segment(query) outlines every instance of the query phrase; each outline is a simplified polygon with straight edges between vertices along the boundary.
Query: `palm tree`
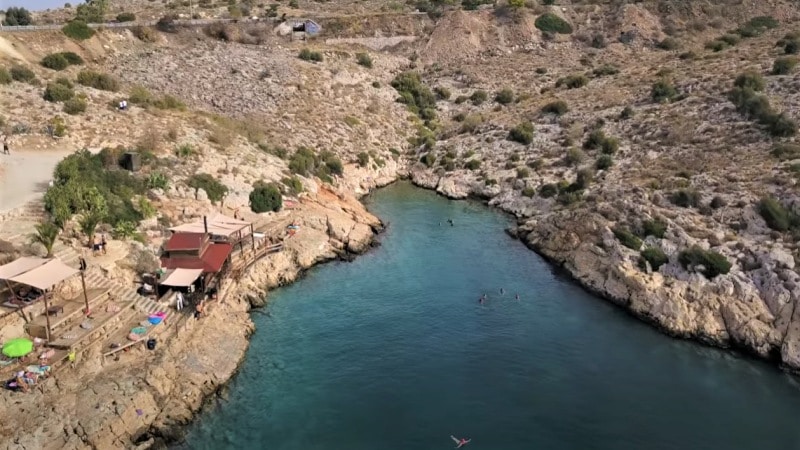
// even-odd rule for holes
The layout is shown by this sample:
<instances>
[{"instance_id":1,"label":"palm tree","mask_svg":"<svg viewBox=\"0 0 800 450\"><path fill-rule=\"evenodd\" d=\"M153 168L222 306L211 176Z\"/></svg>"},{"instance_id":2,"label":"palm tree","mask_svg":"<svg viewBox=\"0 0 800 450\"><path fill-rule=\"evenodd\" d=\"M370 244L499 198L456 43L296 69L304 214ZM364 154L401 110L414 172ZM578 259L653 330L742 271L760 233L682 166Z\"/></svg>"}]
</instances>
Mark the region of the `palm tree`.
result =
<instances>
[{"instance_id":1,"label":"palm tree","mask_svg":"<svg viewBox=\"0 0 800 450\"><path fill-rule=\"evenodd\" d=\"M100 215L95 213L90 212L85 214L79 222L81 230L88 238L88 244L91 248L94 242L94 236L95 230L97 226L101 220Z\"/></svg>"},{"instance_id":2,"label":"palm tree","mask_svg":"<svg viewBox=\"0 0 800 450\"><path fill-rule=\"evenodd\" d=\"M43 222L35 226L36 232L31 235L31 242L41 244L47 252L46 258L52 257L53 247L59 232L58 226L51 222Z\"/></svg>"}]
</instances>

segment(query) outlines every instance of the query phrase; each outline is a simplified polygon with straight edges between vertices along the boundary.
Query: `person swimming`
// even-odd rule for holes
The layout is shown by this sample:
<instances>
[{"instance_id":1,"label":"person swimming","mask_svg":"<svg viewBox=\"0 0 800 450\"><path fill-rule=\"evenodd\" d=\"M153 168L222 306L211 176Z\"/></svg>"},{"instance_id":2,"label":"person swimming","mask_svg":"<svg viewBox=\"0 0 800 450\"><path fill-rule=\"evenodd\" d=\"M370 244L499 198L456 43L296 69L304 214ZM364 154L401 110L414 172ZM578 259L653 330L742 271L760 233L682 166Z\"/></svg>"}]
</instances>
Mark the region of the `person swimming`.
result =
<instances>
[{"instance_id":1,"label":"person swimming","mask_svg":"<svg viewBox=\"0 0 800 450\"><path fill-rule=\"evenodd\" d=\"M505 293L504 288L500 288L500 294L503 295Z\"/></svg>"},{"instance_id":2,"label":"person swimming","mask_svg":"<svg viewBox=\"0 0 800 450\"><path fill-rule=\"evenodd\" d=\"M520 299L520 298L519 294L517 294L516 293L515 298L518 302Z\"/></svg>"},{"instance_id":3,"label":"person swimming","mask_svg":"<svg viewBox=\"0 0 800 450\"><path fill-rule=\"evenodd\" d=\"M459 439L451 435L451 439L457 444L456 449L460 448L468 444L471 440L472 439Z\"/></svg>"}]
</instances>

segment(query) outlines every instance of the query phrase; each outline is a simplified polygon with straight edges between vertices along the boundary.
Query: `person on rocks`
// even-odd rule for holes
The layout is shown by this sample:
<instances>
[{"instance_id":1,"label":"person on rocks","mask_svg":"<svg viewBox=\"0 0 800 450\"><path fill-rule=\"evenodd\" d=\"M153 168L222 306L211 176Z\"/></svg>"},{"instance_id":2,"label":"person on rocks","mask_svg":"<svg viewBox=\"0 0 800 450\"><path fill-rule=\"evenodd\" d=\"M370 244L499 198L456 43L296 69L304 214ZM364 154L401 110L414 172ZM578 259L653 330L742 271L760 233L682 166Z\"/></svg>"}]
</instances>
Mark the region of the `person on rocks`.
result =
<instances>
[{"instance_id":1,"label":"person on rocks","mask_svg":"<svg viewBox=\"0 0 800 450\"><path fill-rule=\"evenodd\" d=\"M195 308L195 318L199 320L199 319L204 312L204 305L202 300L197 303L197 304Z\"/></svg>"},{"instance_id":2,"label":"person on rocks","mask_svg":"<svg viewBox=\"0 0 800 450\"><path fill-rule=\"evenodd\" d=\"M10 155L9 145L8 140L8 136L6 135L3 140L3 153L7 155Z\"/></svg>"}]
</instances>

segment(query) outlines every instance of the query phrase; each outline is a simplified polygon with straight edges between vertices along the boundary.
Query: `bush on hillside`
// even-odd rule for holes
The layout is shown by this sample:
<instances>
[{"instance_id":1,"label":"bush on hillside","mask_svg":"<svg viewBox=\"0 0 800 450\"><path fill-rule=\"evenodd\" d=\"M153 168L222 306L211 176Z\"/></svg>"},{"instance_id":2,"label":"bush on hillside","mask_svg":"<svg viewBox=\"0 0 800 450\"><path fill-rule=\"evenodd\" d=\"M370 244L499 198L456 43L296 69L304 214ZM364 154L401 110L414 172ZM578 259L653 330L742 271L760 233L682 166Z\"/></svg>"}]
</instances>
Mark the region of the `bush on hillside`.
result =
<instances>
[{"instance_id":1,"label":"bush on hillside","mask_svg":"<svg viewBox=\"0 0 800 450\"><path fill-rule=\"evenodd\" d=\"M668 262L668 257L659 247L647 247L640 254L639 264L642 269L645 269L646 265L645 263L648 263L653 271L657 271L660 267Z\"/></svg>"},{"instance_id":2,"label":"bush on hillside","mask_svg":"<svg viewBox=\"0 0 800 450\"><path fill-rule=\"evenodd\" d=\"M62 28L62 32L68 37L75 40L85 40L89 39L95 35L95 31L88 26L85 22L78 20L73 20L68 23Z\"/></svg>"},{"instance_id":3,"label":"bush on hillside","mask_svg":"<svg viewBox=\"0 0 800 450\"><path fill-rule=\"evenodd\" d=\"M323 56L320 52L314 51L307 48L303 48L299 53L298 56L301 60L315 62L323 62Z\"/></svg>"},{"instance_id":4,"label":"bush on hillside","mask_svg":"<svg viewBox=\"0 0 800 450\"><path fill-rule=\"evenodd\" d=\"M249 202L251 210L256 213L262 213L270 211L277 212L281 210L282 206L282 195L279 187L273 183L265 183L260 181L255 184L253 190L249 195Z\"/></svg>"},{"instance_id":5,"label":"bush on hillside","mask_svg":"<svg viewBox=\"0 0 800 450\"><path fill-rule=\"evenodd\" d=\"M532 123L528 121L526 121L519 124L515 127L510 130L508 136L508 140L520 143L524 145L528 145L532 143L533 139L534 131L534 127Z\"/></svg>"},{"instance_id":6,"label":"bush on hillside","mask_svg":"<svg viewBox=\"0 0 800 450\"><path fill-rule=\"evenodd\" d=\"M543 106L541 111L546 114L554 114L560 116L568 112L569 110L567 103L561 100L557 100L547 104Z\"/></svg>"},{"instance_id":7,"label":"bush on hillside","mask_svg":"<svg viewBox=\"0 0 800 450\"><path fill-rule=\"evenodd\" d=\"M205 191L212 204L222 200L228 192L228 187L216 180L212 175L205 173L198 173L192 175L187 181L187 186L191 188L195 189L195 196L197 196L199 190L201 189Z\"/></svg>"},{"instance_id":8,"label":"bush on hillside","mask_svg":"<svg viewBox=\"0 0 800 450\"><path fill-rule=\"evenodd\" d=\"M66 69L69 65L69 63L63 55L59 53L56 53L45 56L41 61L41 65L47 68L58 71Z\"/></svg>"},{"instance_id":9,"label":"bush on hillside","mask_svg":"<svg viewBox=\"0 0 800 450\"><path fill-rule=\"evenodd\" d=\"M151 43L158 41L158 35L156 31L152 28L147 27L143 26L137 26L131 29L134 36L141 41Z\"/></svg>"},{"instance_id":10,"label":"bush on hillside","mask_svg":"<svg viewBox=\"0 0 800 450\"><path fill-rule=\"evenodd\" d=\"M662 239L666 233L667 225L664 221L658 219L644 220L642 224L644 236L653 236L657 238Z\"/></svg>"},{"instance_id":11,"label":"bush on hillside","mask_svg":"<svg viewBox=\"0 0 800 450\"><path fill-rule=\"evenodd\" d=\"M301 193L304 189L303 185L300 179L295 176L290 177L283 177L282 182L287 189L288 192L294 195Z\"/></svg>"},{"instance_id":12,"label":"bush on hillside","mask_svg":"<svg viewBox=\"0 0 800 450\"><path fill-rule=\"evenodd\" d=\"M86 0L85 2L77 6L75 18L88 23L103 23L105 20L104 15L108 8L108 0Z\"/></svg>"},{"instance_id":13,"label":"bush on hillside","mask_svg":"<svg viewBox=\"0 0 800 450\"><path fill-rule=\"evenodd\" d=\"M600 129L596 129L589 134L583 145L584 149L594 149L599 148L606 139L605 133Z\"/></svg>"},{"instance_id":14,"label":"bush on hillside","mask_svg":"<svg viewBox=\"0 0 800 450\"><path fill-rule=\"evenodd\" d=\"M35 75L33 71L25 67L21 66L13 66L10 71L11 78L16 81L23 82L32 82L36 79Z\"/></svg>"},{"instance_id":15,"label":"bush on hillside","mask_svg":"<svg viewBox=\"0 0 800 450\"><path fill-rule=\"evenodd\" d=\"M358 53L356 54L356 58L357 64L358 64L366 68L371 68L373 67L373 63L372 59L369 54L365 53Z\"/></svg>"},{"instance_id":16,"label":"bush on hillside","mask_svg":"<svg viewBox=\"0 0 800 450\"><path fill-rule=\"evenodd\" d=\"M604 154L604 155L599 156L595 163L595 168L598 170L606 170L613 166L613 157L609 155Z\"/></svg>"},{"instance_id":17,"label":"bush on hillside","mask_svg":"<svg viewBox=\"0 0 800 450\"><path fill-rule=\"evenodd\" d=\"M126 22L133 22L137 19L134 13L126 12L124 12L119 14L116 17L117 22L123 23Z\"/></svg>"},{"instance_id":18,"label":"bush on hillside","mask_svg":"<svg viewBox=\"0 0 800 450\"><path fill-rule=\"evenodd\" d=\"M556 81L556 87L560 87L563 85L570 89L574 89L582 87L588 84L589 80L585 75L581 74L573 74L565 77L561 78Z\"/></svg>"},{"instance_id":19,"label":"bush on hillside","mask_svg":"<svg viewBox=\"0 0 800 450\"><path fill-rule=\"evenodd\" d=\"M32 24L32 19L30 13L27 9L20 7L9 7L5 12L5 18L3 22L3 26L26 26Z\"/></svg>"},{"instance_id":20,"label":"bush on hillside","mask_svg":"<svg viewBox=\"0 0 800 450\"><path fill-rule=\"evenodd\" d=\"M82 85L91 87L96 89L114 92L119 89L119 83L117 79L110 75L89 70L82 70L77 77L77 82Z\"/></svg>"},{"instance_id":21,"label":"bush on hillside","mask_svg":"<svg viewBox=\"0 0 800 450\"><path fill-rule=\"evenodd\" d=\"M758 210L760 214L770 228L777 231L787 231L791 225L791 219L789 211L779 202L774 197L765 197L758 203Z\"/></svg>"},{"instance_id":22,"label":"bush on hillside","mask_svg":"<svg viewBox=\"0 0 800 450\"><path fill-rule=\"evenodd\" d=\"M734 86L743 89L750 89L756 92L763 91L766 85L766 82L761 74L753 70L749 70L738 75L734 82Z\"/></svg>"},{"instance_id":23,"label":"bush on hillside","mask_svg":"<svg viewBox=\"0 0 800 450\"><path fill-rule=\"evenodd\" d=\"M790 118L784 113L778 113L780 114L775 114L768 118L767 123L766 123L768 132L775 137L789 137L796 134L798 128L796 122Z\"/></svg>"},{"instance_id":24,"label":"bush on hillside","mask_svg":"<svg viewBox=\"0 0 800 450\"><path fill-rule=\"evenodd\" d=\"M470 101L476 106L480 105L485 102L488 98L488 94L486 91L482 90L478 90L474 91L470 97Z\"/></svg>"},{"instance_id":25,"label":"bush on hillside","mask_svg":"<svg viewBox=\"0 0 800 450\"><path fill-rule=\"evenodd\" d=\"M617 67L609 64L605 64L595 69L591 72L595 77L610 76L618 74L621 71Z\"/></svg>"},{"instance_id":26,"label":"bush on hillside","mask_svg":"<svg viewBox=\"0 0 800 450\"><path fill-rule=\"evenodd\" d=\"M654 101L661 103L667 103L671 101L676 98L678 94L675 88L672 83L666 80L660 80L653 84L651 91L651 95Z\"/></svg>"},{"instance_id":27,"label":"bush on hillside","mask_svg":"<svg viewBox=\"0 0 800 450\"><path fill-rule=\"evenodd\" d=\"M535 27L544 32L564 34L570 34L573 30L571 25L559 16L553 13L545 13L538 17L534 22Z\"/></svg>"},{"instance_id":28,"label":"bush on hillside","mask_svg":"<svg viewBox=\"0 0 800 450\"><path fill-rule=\"evenodd\" d=\"M73 115L81 114L86 111L87 107L87 103L85 100L75 97L74 97L64 102L63 111L68 114Z\"/></svg>"},{"instance_id":29,"label":"bush on hillside","mask_svg":"<svg viewBox=\"0 0 800 450\"><path fill-rule=\"evenodd\" d=\"M481 165L481 161L477 159L471 159L465 163L465 168L472 171L477 170L479 169Z\"/></svg>"},{"instance_id":30,"label":"bush on hillside","mask_svg":"<svg viewBox=\"0 0 800 450\"><path fill-rule=\"evenodd\" d=\"M683 251L679 253L678 260L685 269L690 270L695 270L699 267L702 267L701 273L708 278L712 279L721 274L727 274L732 266L730 262L722 255L717 252L709 250L704 250L698 246L694 246L689 249Z\"/></svg>"},{"instance_id":31,"label":"bush on hillside","mask_svg":"<svg viewBox=\"0 0 800 450\"><path fill-rule=\"evenodd\" d=\"M514 100L514 93L511 89L505 88L495 94L495 101L500 104L506 105L512 103Z\"/></svg>"},{"instance_id":32,"label":"bush on hillside","mask_svg":"<svg viewBox=\"0 0 800 450\"><path fill-rule=\"evenodd\" d=\"M357 160L360 167L365 167L369 164L370 158L369 154L366 152L361 151L357 156Z\"/></svg>"},{"instance_id":33,"label":"bush on hillside","mask_svg":"<svg viewBox=\"0 0 800 450\"><path fill-rule=\"evenodd\" d=\"M664 50L670 51L675 50L679 48L679 43L675 38L667 37L661 41L656 44L657 48Z\"/></svg>"},{"instance_id":34,"label":"bush on hillside","mask_svg":"<svg viewBox=\"0 0 800 450\"><path fill-rule=\"evenodd\" d=\"M48 84L44 92L43 98L47 101L52 102L64 102L74 97L74 93L71 88L60 83L48 83Z\"/></svg>"},{"instance_id":35,"label":"bush on hillside","mask_svg":"<svg viewBox=\"0 0 800 450\"><path fill-rule=\"evenodd\" d=\"M785 75L791 73L796 66L798 62L797 58L793 57L779 57L774 61L772 71L772 75Z\"/></svg>"},{"instance_id":36,"label":"bush on hillside","mask_svg":"<svg viewBox=\"0 0 800 450\"><path fill-rule=\"evenodd\" d=\"M670 201L677 206L688 208L691 207L698 207L700 200L700 194L696 190L690 189L680 189L680 190L673 192L670 197Z\"/></svg>"},{"instance_id":37,"label":"bush on hillside","mask_svg":"<svg viewBox=\"0 0 800 450\"><path fill-rule=\"evenodd\" d=\"M10 84L13 80L11 75L7 69L3 67L0 67L0 85L6 84Z\"/></svg>"}]
</instances>

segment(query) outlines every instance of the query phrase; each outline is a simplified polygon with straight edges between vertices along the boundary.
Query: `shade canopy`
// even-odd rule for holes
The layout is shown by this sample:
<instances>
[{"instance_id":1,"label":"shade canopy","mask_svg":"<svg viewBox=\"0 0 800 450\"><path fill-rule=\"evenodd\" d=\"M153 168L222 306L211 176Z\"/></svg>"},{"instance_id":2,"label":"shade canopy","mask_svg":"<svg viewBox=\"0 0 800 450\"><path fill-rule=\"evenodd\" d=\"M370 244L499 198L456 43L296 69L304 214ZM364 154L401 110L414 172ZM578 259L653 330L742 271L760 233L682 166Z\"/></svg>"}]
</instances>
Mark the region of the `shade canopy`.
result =
<instances>
[{"instance_id":1,"label":"shade canopy","mask_svg":"<svg viewBox=\"0 0 800 450\"><path fill-rule=\"evenodd\" d=\"M68 266L58 259L52 259L46 263L30 270L20 275L8 279L13 282L22 284L43 290L51 288L55 285L77 273L78 270Z\"/></svg>"},{"instance_id":2,"label":"shade canopy","mask_svg":"<svg viewBox=\"0 0 800 450\"><path fill-rule=\"evenodd\" d=\"M12 358L16 358L24 356L32 352L33 350L33 342L26 338L17 338L9 341L4 344L2 349L2 353L6 356Z\"/></svg>"},{"instance_id":3,"label":"shade canopy","mask_svg":"<svg viewBox=\"0 0 800 450\"><path fill-rule=\"evenodd\" d=\"M191 269L177 268L166 277L167 278L159 283L162 285L177 287L184 287L189 286L203 273L203 269Z\"/></svg>"},{"instance_id":4,"label":"shade canopy","mask_svg":"<svg viewBox=\"0 0 800 450\"><path fill-rule=\"evenodd\" d=\"M218 215L206 218L206 223L201 219L198 221L180 225L169 229L174 232L195 233L206 233L228 237L237 232L248 228L251 224L248 222L218 214Z\"/></svg>"},{"instance_id":5,"label":"shade canopy","mask_svg":"<svg viewBox=\"0 0 800 450\"><path fill-rule=\"evenodd\" d=\"M4 265L0 266L0 280L7 280L36 268L48 262L50 259L35 257L23 257Z\"/></svg>"}]
</instances>

